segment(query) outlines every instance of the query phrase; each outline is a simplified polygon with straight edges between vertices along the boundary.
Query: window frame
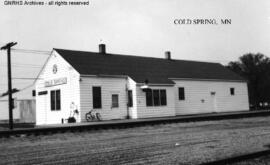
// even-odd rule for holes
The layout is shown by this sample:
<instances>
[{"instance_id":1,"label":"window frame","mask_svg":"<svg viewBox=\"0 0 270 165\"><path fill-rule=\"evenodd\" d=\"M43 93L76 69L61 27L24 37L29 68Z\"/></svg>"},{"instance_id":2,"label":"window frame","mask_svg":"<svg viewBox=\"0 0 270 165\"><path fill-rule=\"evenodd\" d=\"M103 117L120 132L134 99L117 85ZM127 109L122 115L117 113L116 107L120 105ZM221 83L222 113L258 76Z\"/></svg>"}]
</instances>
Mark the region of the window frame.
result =
<instances>
[{"instance_id":1,"label":"window frame","mask_svg":"<svg viewBox=\"0 0 270 165\"><path fill-rule=\"evenodd\" d=\"M156 89L152 90L153 101L153 105L156 106L160 106L160 91L161 90Z\"/></svg>"},{"instance_id":2,"label":"window frame","mask_svg":"<svg viewBox=\"0 0 270 165\"><path fill-rule=\"evenodd\" d=\"M133 94L132 90L128 90L128 107L133 107Z\"/></svg>"},{"instance_id":3,"label":"window frame","mask_svg":"<svg viewBox=\"0 0 270 165\"><path fill-rule=\"evenodd\" d=\"M101 86L92 86L92 103L93 109L101 109L102 107L102 90ZM96 89L99 89L99 91L96 91ZM94 93L97 92L99 93Z\"/></svg>"},{"instance_id":4,"label":"window frame","mask_svg":"<svg viewBox=\"0 0 270 165\"><path fill-rule=\"evenodd\" d=\"M233 96L235 95L235 89L236 88L232 87L230 89L230 95Z\"/></svg>"},{"instance_id":5,"label":"window frame","mask_svg":"<svg viewBox=\"0 0 270 165\"><path fill-rule=\"evenodd\" d=\"M35 93L37 93L36 90L32 90L32 97L36 97L37 94Z\"/></svg>"},{"instance_id":6,"label":"window frame","mask_svg":"<svg viewBox=\"0 0 270 165\"><path fill-rule=\"evenodd\" d=\"M55 89L57 90L51 90L50 93L50 99L51 111L61 111L61 90L59 89Z\"/></svg>"},{"instance_id":7,"label":"window frame","mask_svg":"<svg viewBox=\"0 0 270 165\"><path fill-rule=\"evenodd\" d=\"M56 110L61 110L61 91L60 90L56 90L56 97L55 95L56 99Z\"/></svg>"},{"instance_id":8,"label":"window frame","mask_svg":"<svg viewBox=\"0 0 270 165\"><path fill-rule=\"evenodd\" d=\"M111 97L111 108L119 108L119 94L112 94ZM118 99L116 101L118 102L113 102L116 100L114 100L114 96Z\"/></svg>"},{"instance_id":9,"label":"window frame","mask_svg":"<svg viewBox=\"0 0 270 165\"><path fill-rule=\"evenodd\" d=\"M185 100L185 88L183 87L178 87L178 100L183 100L181 101Z\"/></svg>"},{"instance_id":10,"label":"window frame","mask_svg":"<svg viewBox=\"0 0 270 165\"><path fill-rule=\"evenodd\" d=\"M158 106L167 106L167 94L166 89L151 89L146 91L146 105L147 107ZM160 93L166 94L162 96L163 95Z\"/></svg>"},{"instance_id":11,"label":"window frame","mask_svg":"<svg viewBox=\"0 0 270 165\"><path fill-rule=\"evenodd\" d=\"M145 92L146 100L146 106L153 106L153 98L152 89L150 89Z\"/></svg>"},{"instance_id":12,"label":"window frame","mask_svg":"<svg viewBox=\"0 0 270 165\"><path fill-rule=\"evenodd\" d=\"M160 90L160 105L162 106L166 106L167 104L167 93L165 89L161 89L163 90ZM163 92L165 95L162 95ZM163 99L162 100L162 98L163 98Z\"/></svg>"}]
</instances>

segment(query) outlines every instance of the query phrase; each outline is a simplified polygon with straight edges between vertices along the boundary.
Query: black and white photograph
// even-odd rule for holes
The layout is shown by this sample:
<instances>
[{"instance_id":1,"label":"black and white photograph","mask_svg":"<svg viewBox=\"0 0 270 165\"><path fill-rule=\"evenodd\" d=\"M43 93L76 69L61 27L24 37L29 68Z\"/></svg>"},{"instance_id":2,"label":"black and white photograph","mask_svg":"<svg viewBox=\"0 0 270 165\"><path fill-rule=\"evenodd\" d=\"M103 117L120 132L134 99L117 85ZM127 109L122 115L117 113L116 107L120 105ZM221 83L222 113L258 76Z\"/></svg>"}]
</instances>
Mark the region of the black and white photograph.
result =
<instances>
[{"instance_id":1,"label":"black and white photograph","mask_svg":"<svg viewBox=\"0 0 270 165\"><path fill-rule=\"evenodd\" d=\"M0 6L0 165L70 165L74 164L99 165L135 165L139 164L196 165L270 165L270 0L135 0L2 0Z\"/></svg>"}]
</instances>

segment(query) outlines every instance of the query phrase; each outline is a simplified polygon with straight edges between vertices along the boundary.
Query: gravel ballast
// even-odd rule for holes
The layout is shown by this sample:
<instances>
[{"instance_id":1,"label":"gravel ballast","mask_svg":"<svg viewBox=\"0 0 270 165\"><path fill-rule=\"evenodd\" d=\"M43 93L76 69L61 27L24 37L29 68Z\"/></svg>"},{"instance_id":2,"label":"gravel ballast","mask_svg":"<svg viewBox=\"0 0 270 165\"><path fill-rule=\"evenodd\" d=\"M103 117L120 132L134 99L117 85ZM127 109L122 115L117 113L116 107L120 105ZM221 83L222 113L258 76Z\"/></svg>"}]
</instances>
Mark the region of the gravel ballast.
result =
<instances>
[{"instance_id":1,"label":"gravel ballast","mask_svg":"<svg viewBox=\"0 0 270 165\"><path fill-rule=\"evenodd\" d=\"M0 138L0 164L198 164L202 163L250 153L267 149L270 142L270 117L253 117L255 118L236 119L213 121L182 123L163 124L157 125L123 129L113 129L83 132L67 133L49 135L33 136L35 135L28 136L5 138Z\"/></svg>"}]
</instances>

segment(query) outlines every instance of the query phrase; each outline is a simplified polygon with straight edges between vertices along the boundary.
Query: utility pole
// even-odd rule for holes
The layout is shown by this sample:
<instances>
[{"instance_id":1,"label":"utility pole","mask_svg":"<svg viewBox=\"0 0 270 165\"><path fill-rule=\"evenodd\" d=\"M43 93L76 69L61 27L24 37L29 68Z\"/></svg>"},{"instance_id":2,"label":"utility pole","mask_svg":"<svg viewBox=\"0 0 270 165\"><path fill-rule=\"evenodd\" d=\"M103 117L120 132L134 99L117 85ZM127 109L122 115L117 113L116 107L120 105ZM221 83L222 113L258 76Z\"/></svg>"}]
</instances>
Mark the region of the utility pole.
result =
<instances>
[{"instance_id":1,"label":"utility pole","mask_svg":"<svg viewBox=\"0 0 270 165\"><path fill-rule=\"evenodd\" d=\"M12 87L11 70L11 47L15 46L18 43L16 42L11 42L5 45L6 46L1 47L1 50L7 50L7 56L8 72L8 90L9 106L9 127L12 131L13 127L13 106L12 91Z\"/></svg>"}]
</instances>

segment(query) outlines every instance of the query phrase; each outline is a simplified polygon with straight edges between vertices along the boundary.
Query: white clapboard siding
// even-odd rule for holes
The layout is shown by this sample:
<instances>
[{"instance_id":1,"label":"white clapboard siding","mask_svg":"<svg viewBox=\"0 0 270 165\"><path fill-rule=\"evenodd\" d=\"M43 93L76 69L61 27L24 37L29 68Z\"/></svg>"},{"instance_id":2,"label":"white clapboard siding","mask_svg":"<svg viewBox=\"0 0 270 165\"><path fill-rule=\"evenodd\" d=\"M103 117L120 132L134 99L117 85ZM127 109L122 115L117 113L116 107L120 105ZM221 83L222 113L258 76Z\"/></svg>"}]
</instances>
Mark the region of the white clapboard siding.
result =
<instances>
[{"instance_id":1,"label":"white clapboard siding","mask_svg":"<svg viewBox=\"0 0 270 165\"><path fill-rule=\"evenodd\" d=\"M175 92L176 114L189 114L200 113L219 112L240 111L249 110L247 84L244 82L237 82L205 81L200 81L178 80L174 80L175 84ZM179 87L184 87L185 91L185 100L179 100L178 95L179 97L178 90ZM230 88L235 88L235 95L232 96L230 93ZM211 92L215 92L215 95L211 95Z\"/></svg>"},{"instance_id":2,"label":"white clapboard siding","mask_svg":"<svg viewBox=\"0 0 270 165\"><path fill-rule=\"evenodd\" d=\"M136 101L137 95L136 86L136 82L130 78L128 78L128 90L132 90L133 106L131 107L129 107L129 114L132 119L136 119L138 118L137 113L137 99Z\"/></svg>"},{"instance_id":3,"label":"white clapboard siding","mask_svg":"<svg viewBox=\"0 0 270 165\"><path fill-rule=\"evenodd\" d=\"M47 112L50 107L49 106L49 95L47 94L48 95L43 95L37 96L36 94L36 125L48 124L47 123Z\"/></svg>"},{"instance_id":4,"label":"white clapboard siding","mask_svg":"<svg viewBox=\"0 0 270 165\"><path fill-rule=\"evenodd\" d=\"M70 116L71 112L70 106L73 101L80 112L80 106L79 73L68 63L56 52L54 51L43 70L39 76L39 78L36 84L36 94L37 92L36 99L36 119L37 124L52 124L61 123L62 119L66 119ZM51 111L50 102L50 90L56 90L61 89L61 111ZM44 86L45 81L61 78L66 77L68 83L49 87ZM54 74L52 70L55 63L57 66L57 72ZM41 91L48 91L47 95L37 95ZM80 115L75 115L78 122L80 122Z\"/></svg>"},{"instance_id":5,"label":"white clapboard siding","mask_svg":"<svg viewBox=\"0 0 270 165\"><path fill-rule=\"evenodd\" d=\"M166 90L167 104L166 106L146 106L146 95L138 85L136 90L137 96L137 110L138 118L160 117L169 116L175 116L175 94L174 89L176 88L169 86L150 86L151 89L164 89Z\"/></svg>"},{"instance_id":6,"label":"white clapboard siding","mask_svg":"<svg viewBox=\"0 0 270 165\"><path fill-rule=\"evenodd\" d=\"M81 105L81 115L82 121L85 121L85 114L91 110L93 109L93 104L92 87L95 86L100 86L101 88L102 106L102 108L98 109L94 109L101 114L103 120L117 119L121 119L126 118L128 109L127 104L127 89L126 91L127 85L127 79L125 78L120 78L88 77L81 77L80 87L81 93L80 91ZM119 96L119 107L117 108L112 108L112 94L118 94Z\"/></svg>"}]
</instances>

